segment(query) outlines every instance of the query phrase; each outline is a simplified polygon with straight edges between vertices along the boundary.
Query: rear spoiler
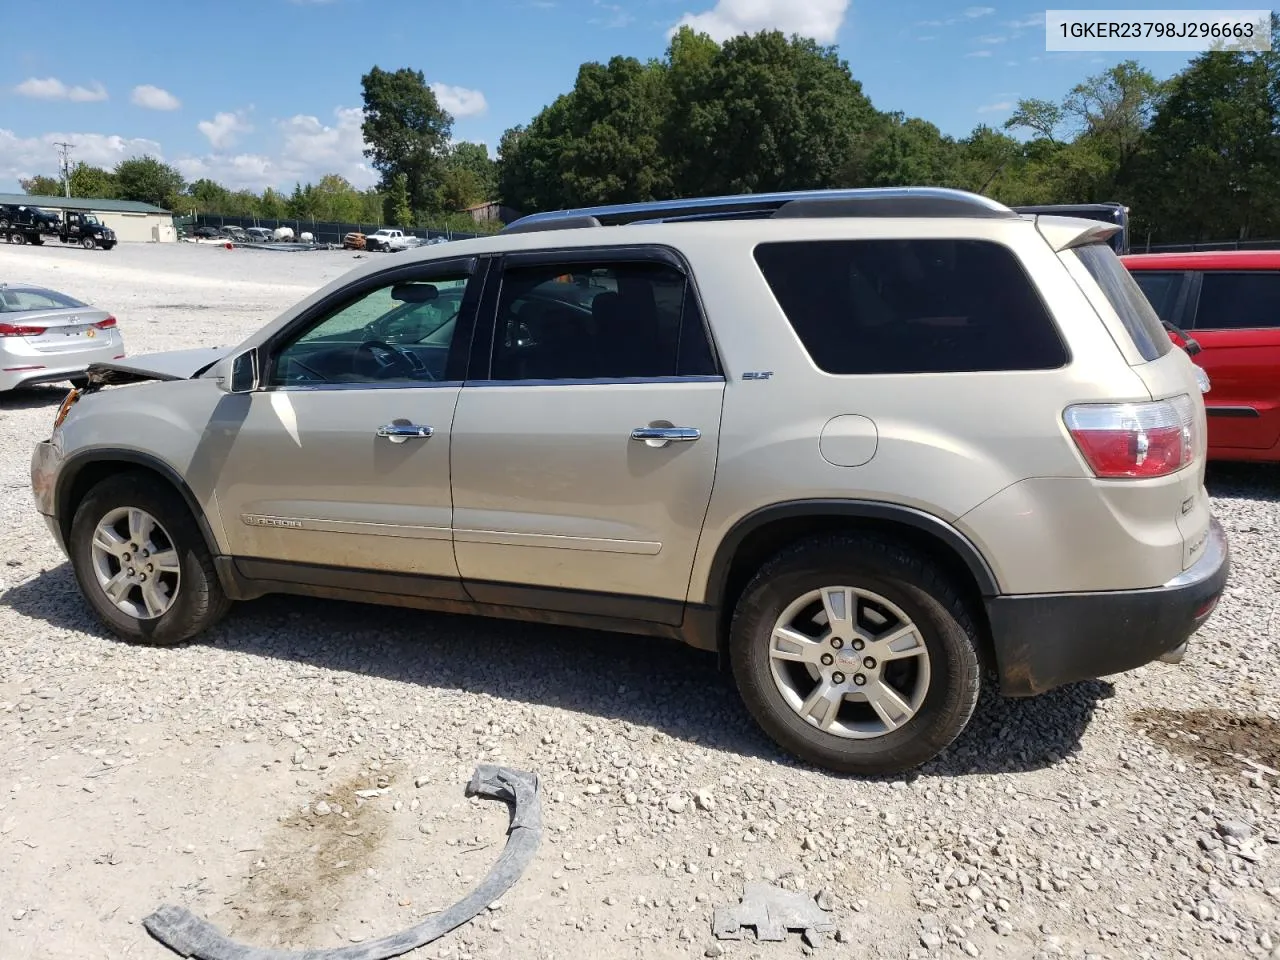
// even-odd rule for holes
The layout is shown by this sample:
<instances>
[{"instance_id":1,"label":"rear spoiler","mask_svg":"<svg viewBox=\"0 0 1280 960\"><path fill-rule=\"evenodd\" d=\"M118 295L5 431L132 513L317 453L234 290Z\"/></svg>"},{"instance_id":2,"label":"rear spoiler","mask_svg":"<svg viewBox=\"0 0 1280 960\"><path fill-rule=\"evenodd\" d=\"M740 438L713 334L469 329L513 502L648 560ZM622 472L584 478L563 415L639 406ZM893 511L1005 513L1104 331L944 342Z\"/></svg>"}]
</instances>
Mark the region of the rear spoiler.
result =
<instances>
[{"instance_id":1,"label":"rear spoiler","mask_svg":"<svg viewBox=\"0 0 1280 960\"><path fill-rule=\"evenodd\" d=\"M1038 230L1056 252L1062 252L1066 250L1095 243L1107 243L1124 229L1117 224L1072 217L1038 215L1034 217Z\"/></svg>"}]
</instances>

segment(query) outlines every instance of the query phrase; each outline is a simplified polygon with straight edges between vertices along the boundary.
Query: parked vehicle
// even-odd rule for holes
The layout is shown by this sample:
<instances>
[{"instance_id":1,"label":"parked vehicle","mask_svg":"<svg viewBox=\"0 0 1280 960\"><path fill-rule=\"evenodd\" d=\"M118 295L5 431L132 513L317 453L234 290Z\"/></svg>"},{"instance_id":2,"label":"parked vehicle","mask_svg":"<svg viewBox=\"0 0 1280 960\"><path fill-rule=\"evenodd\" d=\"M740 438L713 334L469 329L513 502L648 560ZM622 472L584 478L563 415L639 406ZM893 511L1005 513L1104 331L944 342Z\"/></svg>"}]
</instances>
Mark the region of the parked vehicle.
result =
<instances>
[{"instance_id":1,"label":"parked vehicle","mask_svg":"<svg viewBox=\"0 0 1280 960\"><path fill-rule=\"evenodd\" d=\"M57 215L39 208L22 205L0 205L0 236L7 242L17 245L29 244L40 245L48 238L59 236L61 229L61 220Z\"/></svg>"},{"instance_id":2,"label":"parked vehicle","mask_svg":"<svg viewBox=\"0 0 1280 960\"><path fill-rule=\"evenodd\" d=\"M399 252L421 246L423 241L415 236L406 234L401 230L390 228L383 228L365 237L365 249L370 251L393 252Z\"/></svg>"},{"instance_id":3,"label":"parked vehicle","mask_svg":"<svg viewBox=\"0 0 1280 960\"><path fill-rule=\"evenodd\" d=\"M262 227L251 227L246 229L246 233L249 239L253 242L261 242L259 243L269 242L273 239L273 235L270 229Z\"/></svg>"},{"instance_id":4,"label":"parked vehicle","mask_svg":"<svg viewBox=\"0 0 1280 960\"><path fill-rule=\"evenodd\" d=\"M0 206L0 234L9 242L20 244L29 243L37 245L56 236L63 244L73 243L91 249L98 247L108 251L118 243L115 232L100 221L96 215L83 210L67 210L61 215L37 208L14 205Z\"/></svg>"},{"instance_id":5,"label":"parked vehicle","mask_svg":"<svg viewBox=\"0 0 1280 960\"><path fill-rule=\"evenodd\" d=\"M362 250L366 248L366 238L364 234L359 232L350 232L345 235L343 239L343 249Z\"/></svg>"},{"instance_id":6,"label":"parked vehicle","mask_svg":"<svg viewBox=\"0 0 1280 960\"><path fill-rule=\"evenodd\" d=\"M219 235L234 242L247 242L250 238L248 233L244 228L234 225L226 225L219 228Z\"/></svg>"},{"instance_id":7,"label":"parked vehicle","mask_svg":"<svg viewBox=\"0 0 1280 960\"><path fill-rule=\"evenodd\" d=\"M1229 547L1204 489L1205 411L1194 363L1176 347L1108 244L1116 225L1050 216L1027 218L975 194L926 188L799 192L601 207L525 217L499 235L425 247L392 261L367 260L233 348L185 351L96 366L32 456L33 499L69 558L85 599L110 630L139 643L175 644L209 629L235 601L278 591L669 636L723 656L752 715L781 746L816 765L863 774L908 770L938 755L967 727L987 665L1011 697L1183 657L1189 638L1214 610L1229 571Z\"/></svg>"},{"instance_id":8,"label":"parked vehicle","mask_svg":"<svg viewBox=\"0 0 1280 960\"><path fill-rule=\"evenodd\" d=\"M220 228L205 225L195 227L191 232L191 236L197 239L218 239L222 237Z\"/></svg>"},{"instance_id":9,"label":"parked vehicle","mask_svg":"<svg viewBox=\"0 0 1280 960\"><path fill-rule=\"evenodd\" d=\"M1193 359L1207 373L1211 388L1205 402L1208 419L1208 456L1214 460L1280 462L1280 250L1262 251L1221 251L1130 255L1123 260L1160 318L1174 328L1169 335L1180 344L1188 335L1199 348Z\"/></svg>"},{"instance_id":10,"label":"parked vehicle","mask_svg":"<svg viewBox=\"0 0 1280 960\"><path fill-rule=\"evenodd\" d=\"M88 364L122 359L126 353L115 316L62 293L42 287L0 283L0 392L10 391L20 386L68 381L83 376Z\"/></svg>"}]
</instances>

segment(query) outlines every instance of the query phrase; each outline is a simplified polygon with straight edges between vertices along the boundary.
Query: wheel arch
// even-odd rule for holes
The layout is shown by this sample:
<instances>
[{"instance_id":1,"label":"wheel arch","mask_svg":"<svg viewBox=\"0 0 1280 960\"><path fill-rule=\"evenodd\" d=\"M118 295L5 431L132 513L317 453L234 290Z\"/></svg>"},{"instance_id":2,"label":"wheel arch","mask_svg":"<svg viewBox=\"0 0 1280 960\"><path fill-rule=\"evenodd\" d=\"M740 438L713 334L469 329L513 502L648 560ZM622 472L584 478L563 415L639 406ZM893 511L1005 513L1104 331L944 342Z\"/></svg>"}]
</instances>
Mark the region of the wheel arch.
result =
<instances>
[{"instance_id":1,"label":"wheel arch","mask_svg":"<svg viewBox=\"0 0 1280 960\"><path fill-rule=\"evenodd\" d=\"M77 507L91 488L109 477L128 472L150 474L165 483L179 493L193 516L211 556L218 557L221 552L206 515L198 500L175 468L154 455L133 450L109 448L89 451L67 458L59 472L55 490L55 515L64 543L70 543L71 524Z\"/></svg>"},{"instance_id":2,"label":"wheel arch","mask_svg":"<svg viewBox=\"0 0 1280 960\"><path fill-rule=\"evenodd\" d=\"M742 517L722 540L713 557L703 595L702 609L716 612L716 646L723 654L733 609L748 581L766 560L789 545L812 536L837 532L874 533L884 535L924 554L948 573L971 603L976 621L987 634L983 599L1001 593L994 572L974 543L949 523L932 514L909 506L873 501L823 499L786 502L762 508Z\"/></svg>"}]
</instances>

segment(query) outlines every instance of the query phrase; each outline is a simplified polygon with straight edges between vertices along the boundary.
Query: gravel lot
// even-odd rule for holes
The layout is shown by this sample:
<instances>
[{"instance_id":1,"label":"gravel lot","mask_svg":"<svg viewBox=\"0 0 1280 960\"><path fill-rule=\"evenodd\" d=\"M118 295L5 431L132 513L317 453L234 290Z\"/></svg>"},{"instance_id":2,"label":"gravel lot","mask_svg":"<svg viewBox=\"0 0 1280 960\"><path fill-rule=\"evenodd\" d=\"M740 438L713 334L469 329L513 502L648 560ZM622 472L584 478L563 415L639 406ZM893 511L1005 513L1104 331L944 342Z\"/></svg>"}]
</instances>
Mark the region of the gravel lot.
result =
<instances>
[{"instance_id":1,"label":"gravel lot","mask_svg":"<svg viewBox=\"0 0 1280 960\"><path fill-rule=\"evenodd\" d=\"M32 507L27 474L31 444L45 435L63 388L42 388L0 398L0 515L9 531L0 547L0 953L10 958L170 958L139 923L160 902L182 903L238 938L264 946L338 946L391 933L455 901L487 870L504 843L505 808L462 796L476 762L501 762L541 774L548 830L535 863L500 905L415 957L784 957L811 952L875 958L971 957L1280 958L1280 469L1232 467L1210 473L1216 509L1232 537L1235 564L1228 594L1180 667L1160 665L1027 701L985 700L968 735L918 776L877 782L846 780L791 764L757 732L711 658L662 641L275 597L240 606L216 631L184 649L152 650L111 641L88 615L69 570ZM349 252L297 254L126 244L111 252L0 247L0 279L42 282L115 311L131 354L235 341L316 287L357 264ZM713 942L712 907L736 902L745 880L765 878L830 899L844 944ZM383 785L390 791L367 801L353 792Z\"/></svg>"}]
</instances>

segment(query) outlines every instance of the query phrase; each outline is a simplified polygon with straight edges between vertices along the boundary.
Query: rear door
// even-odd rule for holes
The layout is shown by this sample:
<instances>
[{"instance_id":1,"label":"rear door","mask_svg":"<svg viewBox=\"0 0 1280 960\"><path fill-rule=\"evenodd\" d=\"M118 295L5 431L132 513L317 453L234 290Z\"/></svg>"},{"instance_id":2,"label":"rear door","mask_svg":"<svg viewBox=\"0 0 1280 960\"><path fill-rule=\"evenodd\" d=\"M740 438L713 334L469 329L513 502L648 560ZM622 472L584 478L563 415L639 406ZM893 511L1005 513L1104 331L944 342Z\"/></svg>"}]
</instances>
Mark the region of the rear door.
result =
<instances>
[{"instance_id":1,"label":"rear door","mask_svg":"<svg viewBox=\"0 0 1280 960\"><path fill-rule=\"evenodd\" d=\"M454 422L452 464L456 560L467 591L479 602L571 610L667 623L679 623L715 475L724 381L713 356L696 293L683 262L662 248L643 247L513 255L491 271L471 364L472 378L463 386Z\"/></svg>"},{"instance_id":2,"label":"rear door","mask_svg":"<svg viewBox=\"0 0 1280 960\"><path fill-rule=\"evenodd\" d=\"M1210 376L1212 389L1205 399L1209 425L1209 439L1215 455L1232 450L1252 451L1269 450L1280 444L1280 271L1210 271L1198 275L1192 295L1193 311L1192 331L1205 350L1196 359Z\"/></svg>"}]
</instances>

